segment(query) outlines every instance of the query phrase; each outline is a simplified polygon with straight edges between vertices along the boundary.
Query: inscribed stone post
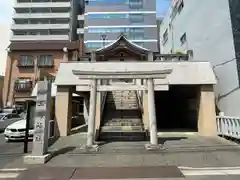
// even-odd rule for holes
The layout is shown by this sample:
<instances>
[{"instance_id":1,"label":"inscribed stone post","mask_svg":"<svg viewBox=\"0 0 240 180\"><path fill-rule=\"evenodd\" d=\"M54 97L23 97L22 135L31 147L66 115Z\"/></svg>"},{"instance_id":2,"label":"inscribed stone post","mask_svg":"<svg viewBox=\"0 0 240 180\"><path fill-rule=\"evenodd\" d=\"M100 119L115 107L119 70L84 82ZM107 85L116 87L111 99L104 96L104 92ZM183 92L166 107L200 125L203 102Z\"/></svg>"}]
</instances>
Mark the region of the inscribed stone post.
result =
<instances>
[{"instance_id":1,"label":"inscribed stone post","mask_svg":"<svg viewBox=\"0 0 240 180\"><path fill-rule=\"evenodd\" d=\"M50 116L51 94L51 83L50 83L46 81L39 81L38 84L37 96L36 105L36 112L34 128L35 129L34 134L33 146L32 155L37 156L41 156L45 154L46 154L48 146L48 129Z\"/></svg>"}]
</instances>

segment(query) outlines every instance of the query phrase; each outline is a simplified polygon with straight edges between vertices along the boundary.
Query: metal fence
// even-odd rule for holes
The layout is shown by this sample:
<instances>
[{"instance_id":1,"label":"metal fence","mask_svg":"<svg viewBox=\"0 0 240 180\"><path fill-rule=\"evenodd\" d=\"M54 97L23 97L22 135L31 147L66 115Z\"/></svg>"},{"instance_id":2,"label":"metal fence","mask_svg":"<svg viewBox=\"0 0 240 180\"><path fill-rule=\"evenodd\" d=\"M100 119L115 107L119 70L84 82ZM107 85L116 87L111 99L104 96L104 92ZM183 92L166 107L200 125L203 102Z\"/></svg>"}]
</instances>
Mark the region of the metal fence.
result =
<instances>
[{"instance_id":1,"label":"metal fence","mask_svg":"<svg viewBox=\"0 0 240 180\"><path fill-rule=\"evenodd\" d=\"M234 138L240 139L240 118L238 117L219 116L217 116L217 126L218 134L224 136L226 136Z\"/></svg>"}]
</instances>

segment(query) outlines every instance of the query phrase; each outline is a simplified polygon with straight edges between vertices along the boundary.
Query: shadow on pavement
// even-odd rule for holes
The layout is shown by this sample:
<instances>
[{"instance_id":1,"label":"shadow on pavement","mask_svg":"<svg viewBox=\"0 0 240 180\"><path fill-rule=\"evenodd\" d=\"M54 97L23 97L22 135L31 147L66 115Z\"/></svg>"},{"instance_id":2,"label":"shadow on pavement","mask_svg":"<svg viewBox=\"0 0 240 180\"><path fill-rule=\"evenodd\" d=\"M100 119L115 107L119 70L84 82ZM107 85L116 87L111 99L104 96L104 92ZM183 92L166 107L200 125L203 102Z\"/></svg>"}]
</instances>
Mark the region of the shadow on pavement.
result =
<instances>
[{"instance_id":1,"label":"shadow on pavement","mask_svg":"<svg viewBox=\"0 0 240 180\"><path fill-rule=\"evenodd\" d=\"M52 155L52 159L53 158L57 156L65 154L74 150L75 149L77 148L75 147L65 147L54 151L50 151Z\"/></svg>"},{"instance_id":2,"label":"shadow on pavement","mask_svg":"<svg viewBox=\"0 0 240 180\"><path fill-rule=\"evenodd\" d=\"M168 141L179 141L185 139L189 139L186 137L158 137L158 144L163 144Z\"/></svg>"}]
</instances>

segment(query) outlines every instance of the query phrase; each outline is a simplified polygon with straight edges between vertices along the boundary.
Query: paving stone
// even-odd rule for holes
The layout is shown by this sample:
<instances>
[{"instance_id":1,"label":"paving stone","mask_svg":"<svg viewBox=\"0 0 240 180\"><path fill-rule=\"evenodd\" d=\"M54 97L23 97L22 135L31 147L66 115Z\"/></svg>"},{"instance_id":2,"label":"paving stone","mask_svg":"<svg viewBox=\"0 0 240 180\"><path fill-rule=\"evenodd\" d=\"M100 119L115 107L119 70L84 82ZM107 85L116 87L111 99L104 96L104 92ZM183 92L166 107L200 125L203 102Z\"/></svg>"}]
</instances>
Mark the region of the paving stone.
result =
<instances>
[{"instance_id":1,"label":"paving stone","mask_svg":"<svg viewBox=\"0 0 240 180\"><path fill-rule=\"evenodd\" d=\"M26 171L20 175L17 179L18 180L70 180L73 175L75 171L75 168L63 167L50 167L52 168L46 167L39 167L35 168L31 168Z\"/></svg>"},{"instance_id":2,"label":"paving stone","mask_svg":"<svg viewBox=\"0 0 240 180\"><path fill-rule=\"evenodd\" d=\"M72 178L73 180L76 179L131 179L152 178L179 178L184 177L180 170L175 166L160 166L158 167L119 167L115 168L109 167L86 168L77 168Z\"/></svg>"}]
</instances>

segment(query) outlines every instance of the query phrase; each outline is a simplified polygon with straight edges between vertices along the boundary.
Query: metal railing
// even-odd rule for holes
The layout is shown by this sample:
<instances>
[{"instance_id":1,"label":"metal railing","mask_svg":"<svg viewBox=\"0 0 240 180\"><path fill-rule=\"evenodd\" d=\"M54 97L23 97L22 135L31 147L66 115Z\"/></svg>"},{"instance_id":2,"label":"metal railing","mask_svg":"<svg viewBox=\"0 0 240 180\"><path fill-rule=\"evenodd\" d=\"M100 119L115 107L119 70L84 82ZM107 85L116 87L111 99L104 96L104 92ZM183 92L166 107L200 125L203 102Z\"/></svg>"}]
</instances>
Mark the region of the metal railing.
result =
<instances>
[{"instance_id":1,"label":"metal railing","mask_svg":"<svg viewBox=\"0 0 240 180\"><path fill-rule=\"evenodd\" d=\"M154 61L189 61L190 59L188 54L156 54L158 53L154 54Z\"/></svg>"},{"instance_id":2,"label":"metal railing","mask_svg":"<svg viewBox=\"0 0 240 180\"><path fill-rule=\"evenodd\" d=\"M217 127L218 135L231 137L234 138L240 139L240 118L238 117L233 117L223 116L219 115L221 116L217 116L216 120L217 122Z\"/></svg>"},{"instance_id":3,"label":"metal railing","mask_svg":"<svg viewBox=\"0 0 240 180\"><path fill-rule=\"evenodd\" d=\"M20 82L16 81L15 83L15 87L14 88L16 92L30 92L32 90L33 86L33 82L31 81L24 82Z\"/></svg>"}]
</instances>

